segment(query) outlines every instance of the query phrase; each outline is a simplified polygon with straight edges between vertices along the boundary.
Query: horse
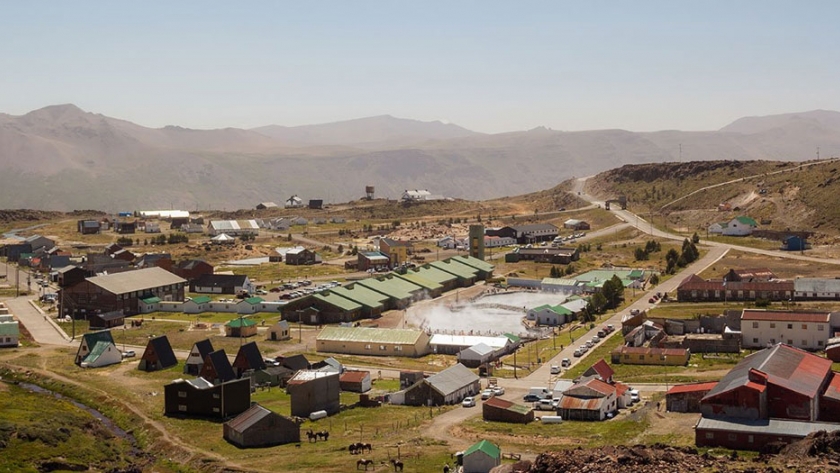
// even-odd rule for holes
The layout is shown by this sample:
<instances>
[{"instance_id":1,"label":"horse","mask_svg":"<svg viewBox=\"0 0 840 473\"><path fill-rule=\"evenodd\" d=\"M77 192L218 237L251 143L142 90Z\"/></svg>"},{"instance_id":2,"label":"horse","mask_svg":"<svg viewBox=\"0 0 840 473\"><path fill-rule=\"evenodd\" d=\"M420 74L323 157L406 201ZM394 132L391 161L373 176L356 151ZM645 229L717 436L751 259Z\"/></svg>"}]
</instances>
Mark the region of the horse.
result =
<instances>
[{"instance_id":1,"label":"horse","mask_svg":"<svg viewBox=\"0 0 840 473\"><path fill-rule=\"evenodd\" d=\"M354 454L361 453L361 451L363 444L359 442L355 443L353 443L348 446L348 450L350 454Z\"/></svg>"},{"instance_id":2,"label":"horse","mask_svg":"<svg viewBox=\"0 0 840 473\"><path fill-rule=\"evenodd\" d=\"M358 460L357 461L357 470L358 470L360 466L364 465L365 472L366 470L367 472L367 467L374 464L374 461L369 459L360 459Z\"/></svg>"},{"instance_id":3,"label":"horse","mask_svg":"<svg viewBox=\"0 0 840 473\"><path fill-rule=\"evenodd\" d=\"M395 473L397 471L403 472L404 464L401 460L391 459L390 461L394 468Z\"/></svg>"},{"instance_id":4,"label":"horse","mask_svg":"<svg viewBox=\"0 0 840 473\"><path fill-rule=\"evenodd\" d=\"M322 438L325 441L327 441L329 437L329 432L327 431L320 431L315 433L318 438Z\"/></svg>"},{"instance_id":5,"label":"horse","mask_svg":"<svg viewBox=\"0 0 840 473\"><path fill-rule=\"evenodd\" d=\"M444 465L443 469L443 473L450 473L450 467L448 463Z\"/></svg>"},{"instance_id":6,"label":"horse","mask_svg":"<svg viewBox=\"0 0 840 473\"><path fill-rule=\"evenodd\" d=\"M363 443L365 444L361 444L359 450L360 452L366 449L368 452L372 452L372 445L369 443Z\"/></svg>"},{"instance_id":7,"label":"horse","mask_svg":"<svg viewBox=\"0 0 840 473\"><path fill-rule=\"evenodd\" d=\"M312 431L313 430L308 430L306 433L308 440L310 443L314 441L315 442L317 442L318 437L319 436Z\"/></svg>"}]
</instances>

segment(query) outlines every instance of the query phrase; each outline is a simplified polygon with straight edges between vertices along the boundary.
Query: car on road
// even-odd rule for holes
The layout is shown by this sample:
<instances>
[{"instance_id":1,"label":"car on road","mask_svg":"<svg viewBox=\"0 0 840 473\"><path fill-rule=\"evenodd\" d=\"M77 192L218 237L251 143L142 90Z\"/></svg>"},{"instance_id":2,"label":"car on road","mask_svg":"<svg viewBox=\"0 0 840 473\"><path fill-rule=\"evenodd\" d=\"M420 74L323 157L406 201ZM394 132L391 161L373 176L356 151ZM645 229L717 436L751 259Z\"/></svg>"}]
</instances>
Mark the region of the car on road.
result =
<instances>
[{"instance_id":1,"label":"car on road","mask_svg":"<svg viewBox=\"0 0 840 473\"><path fill-rule=\"evenodd\" d=\"M560 374L561 370L560 366L558 365L551 365L550 370L550 374Z\"/></svg>"},{"instance_id":2,"label":"car on road","mask_svg":"<svg viewBox=\"0 0 840 473\"><path fill-rule=\"evenodd\" d=\"M127 350L127 351L122 352L122 358L131 358L136 356L136 355L135 351L131 350Z\"/></svg>"},{"instance_id":3,"label":"car on road","mask_svg":"<svg viewBox=\"0 0 840 473\"><path fill-rule=\"evenodd\" d=\"M574 357L581 357L584 353L584 351L579 348L575 350L573 354Z\"/></svg>"},{"instance_id":4,"label":"car on road","mask_svg":"<svg viewBox=\"0 0 840 473\"><path fill-rule=\"evenodd\" d=\"M486 389L482 391L481 396L481 400L485 400L489 399L495 395L494 391L491 389Z\"/></svg>"},{"instance_id":5,"label":"car on road","mask_svg":"<svg viewBox=\"0 0 840 473\"><path fill-rule=\"evenodd\" d=\"M652 297L650 298L649 298L648 302L652 304L656 302L656 300Z\"/></svg>"},{"instance_id":6,"label":"car on road","mask_svg":"<svg viewBox=\"0 0 840 473\"><path fill-rule=\"evenodd\" d=\"M501 396L505 394L505 390L504 388L500 386L497 386L492 388L495 396Z\"/></svg>"},{"instance_id":7,"label":"car on road","mask_svg":"<svg viewBox=\"0 0 840 473\"><path fill-rule=\"evenodd\" d=\"M467 397L463 399L462 404L463 407L472 407L476 406L476 402L474 397Z\"/></svg>"},{"instance_id":8,"label":"car on road","mask_svg":"<svg viewBox=\"0 0 840 473\"><path fill-rule=\"evenodd\" d=\"M571 360L568 358L563 358L563 360L561 362L561 366L564 367L570 367L571 363Z\"/></svg>"}]
</instances>

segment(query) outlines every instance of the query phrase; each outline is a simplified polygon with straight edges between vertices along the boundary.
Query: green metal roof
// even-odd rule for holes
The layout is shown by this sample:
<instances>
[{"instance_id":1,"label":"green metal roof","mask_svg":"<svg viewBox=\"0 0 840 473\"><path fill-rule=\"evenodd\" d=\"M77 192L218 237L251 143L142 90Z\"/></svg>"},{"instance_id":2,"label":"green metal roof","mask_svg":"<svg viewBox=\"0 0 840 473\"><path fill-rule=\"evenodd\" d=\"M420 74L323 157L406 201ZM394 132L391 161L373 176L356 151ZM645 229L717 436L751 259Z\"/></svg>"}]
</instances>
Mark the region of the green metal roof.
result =
<instances>
[{"instance_id":1,"label":"green metal roof","mask_svg":"<svg viewBox=\"0 0 840 473\"><path fill-rule=\"evenodd\" d=\"M12 322L8 322L0 323L0 336L15 336L15 337L19 336L19 325L17 321Z\"/></svg>"},{"instance_id":2,"label":"green metal roof","mask_svg":"<svg viewBox=\"0 0 840 473\"><path fill-rule=\"evenodd\" d=\"M253 305L259 304L263 302L263 299L259 297L252 297L244 299L244 302Z\"/></svg>"},{"instance_id":3,"label":"green metal roof","mask_svg":"<svg viewBox=\"0 0 840 473\"><path fill-rule=\"evenodd\" d=\"M142 302L146 304L153 304L161 302L161 298L154 296L153 297L145 298L146 299L141 299Z\"/></svg>"},{"instance_id":4,"label":"green metal roof","mask_svg":"<svg viewBox=\"0 0 840 473\"><path fill-rule=\"evenodd\" d=\"M536 311L540 311L545 309L549 309L552 307L548 304L544 304L530 309Z\"/></svg>"},{"instance_id":5,"label":"green metal roof","mask_svg":"<svg viewBox=\"0 0 840 473\"><path fill-rule=\"evenodd\" d=\"M471 256L462 255L460 256L456 256L449 259L472 267L485 272L491 272L495 269L494 265L493 265L482 260Z\"/></svg>"},{"instance_id":6,"label":"green metal roof","mask_svg":"<svg viewBox=\"0 0 840 473\"><path fill-rule=\"evenodd\" d=\"M399 300L410 299L414 292L423 291L422 287L407 280L392 276L390 277L370 278L358 281L357 283L388 296Z\"/></svg>"},{"instance_id":7,"label":"green metal roof","mask_svg":"<svg viewBox=\"0 0 840 473\"><path fill-rule=\"evenodd\" d=\"M88 349L92 349L92 348L97 342L102 341L114 343L113 337L110 330L101 330L103 331L91 332L82 335L87 345Z\"/></svg>"},{"instance_id":8,"label":"green metal roof","mask_svg":"<svg viewBox=\"0 0 840 473\"><path fill-rule=\"evenodd\" d=\"M245 327L256 325L257 322L253 320L245 318L238 318L230 321L225 324L228 327L236 328Z\"/></svg>"},{"instance_id":9,"label":"green metal roof","mask_svg":"<svg viewBox=\"0 0 840 473\"><path fill-rule=\"evenodd\" d=\"M577 282L575 279L565 278L543 278L541 282L544 284L550 285L569 286L575 286Z\"/></svg>"},{"instance_id":10,"label":"green metal roof","mask_svg":"<svg viewBox=\"0 0 840 473\"><path fill-rule=\"evenodd\" d=\"M409 270L405 274L401 274L395 273L396 276L423 287L427 289L432 291L442 289L442 285L436 282L429 280L415 272Z\"/></svg>"},{"instance_id":11,"label":"green metal roof","mask_svg":"<svg viewBox=\"0 0 840 473\"><path fill-rule=\"evenodd\" d=\"M314 297L313 298L347 311L361 310L362 306L359 303L343 297L334 293L318 293L311 296Z\"/></svg>"},{"instance_id":12,"label":"green metal roof","mask_svg":"<svg viewBox=\"0 0 840 473\"><path fill-rule=\"evenodd\" d=\"M755 220L749 217L745 216L739 216L735 219L739 222L746 225L757 226L757 224Z\"/></svg>"},{"instance_id":13,"label":"green metal roof","mask_svg":"<svg viewBox=\"0 0 840 473\"><path fill-rule=\"evenodd\" d=\"M341 286L330 289L329 291L340 296L370 308L379 308L383 307L383 303L388 300L388 296L372 290L362 285L354 284L345 286Z\"/></svg>"},{"instance_id":14,"label":"green metal roof","mask_svg":"<svg viewBox=\"0 0 840 473\"><path fill-rule=\"evenodd\" d=\"M480 451L484 453L492 458L500 458L501 454L500 448L492 443L486 440L482 440L468 448L464 453L465 457L475 452Z\"/></svg>"},{"instance_id":15,"label":"green metal roof","mask_svg":"<svg viewBox=\"0 0 840 473\"><path fill-rule=\"evenodd\" d=\"M452 281L457 279L458 277L449 272L444 271L430 265L424 265L414 270L409 270L408 273L412 273L424 279L441 284Z\"/></svg>"},{"instance_id":16,"label":"green metal roof","mask_svg":"<svg viewBox=\"0 0 840 473\"><path fill-rule=\"evenodd\" d=\"M113 345L113 342L105 341L100 340L96 342L90 352L85 358L83 362L91 363L96 361L108 348L109 346Z\"/></svg>"},{"instance_id":17,"label":"green metal roof","mask_svg":"<svg viewBox=\"0 0 840 473\"><path fill-rule=\"evenodd\" d=\"M645 271L640 269L636 269L638 270L633 270L629 273L628 277L632 279L637 279L641 278L644 274Z\"/></svg>"},{"instance_id":18,"label":"green metal roof","mask_svg":"<svg viewBox=\"0 0 840 473\"><path fill-rule=\"evenodd\" d=\"M399 329L356 327L352 328L346 327L325 327L317 337L317 341L343 341L381 343L405 344L414 345L418 339L424 332L418 329Z\"/></svg>"},{"instance_id":19,"label":"green metal roof","mask_svg":"<svg viewBox=\"0 0 840 473\"><path fill-rule=\"evenodd\" d=\"M208 296L200 296L192 298L192 302L196 303L197 304L203 304L211 302L212 299Z\"/></svg>"},{"instance_id":20,"label":"green metal roof","mask_svg":"<svg viewBox=\"0 0 840 473\"><path fill-rule=\"evenodd\" d=\"M519 343L521 342L521 338L520 337L509 333L506 333L502 335L515 343Z\"/></svg>"},{"instance_id":21,"label":"green metal roof","mask_svg":"<svg viewBox=\"0 0 840 473\"><path fill-rule=\"evenodd\" d=\"M554 306L550 307L551 310L559 315L571 315L572 313L573 312L566 308L561 305L556 305L558 306Z\"/></svg>"},{"instance_id":22,"label":"green metal roof","mask_svg":"<svg viewBox=\"0 0 840 473\"><path fill-rule=\"evenodd\" d=\"M469 279L476 278L478 270L466 265L455 262L449 262L445 261L437 261L430 263L431 266L450 273L454 274L460 278Z\"/></svg>"}]
</instances>

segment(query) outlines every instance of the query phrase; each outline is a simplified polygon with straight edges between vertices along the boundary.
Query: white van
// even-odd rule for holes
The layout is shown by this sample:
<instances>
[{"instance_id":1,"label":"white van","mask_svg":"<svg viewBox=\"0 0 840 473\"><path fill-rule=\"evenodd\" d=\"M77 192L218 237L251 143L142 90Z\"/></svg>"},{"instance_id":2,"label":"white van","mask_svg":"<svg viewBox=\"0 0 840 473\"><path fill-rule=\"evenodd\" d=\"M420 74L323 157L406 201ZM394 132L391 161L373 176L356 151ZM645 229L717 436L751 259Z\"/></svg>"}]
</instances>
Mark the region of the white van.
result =
<instances>
[{"instance_id":1,"label":"white van","mask_svg":"<svg viewBox=\"0 0 840 473\"><path fill-rule=\"evenodd\" d=\"M552 399L542 399L534 404L535 409L541 410L545 410L549 411L551 410L555 410L556 408Z\"/></svg>"}]
</instances>

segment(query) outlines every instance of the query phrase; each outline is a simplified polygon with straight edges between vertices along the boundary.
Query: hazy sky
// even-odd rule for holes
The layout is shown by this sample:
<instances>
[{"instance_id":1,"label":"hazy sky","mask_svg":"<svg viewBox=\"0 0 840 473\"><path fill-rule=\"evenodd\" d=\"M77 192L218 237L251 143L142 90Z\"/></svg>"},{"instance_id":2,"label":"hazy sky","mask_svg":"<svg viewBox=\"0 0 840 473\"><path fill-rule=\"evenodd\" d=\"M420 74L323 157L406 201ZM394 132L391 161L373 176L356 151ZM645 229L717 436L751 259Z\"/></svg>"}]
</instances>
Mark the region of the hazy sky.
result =
<instances>
[{"instance_id":1,"label":"hazy sky","mask_svg":"<svg viewBox=\"0 0 840 473\"><path fill-rule=\"evenodd\" d=\"M818 109L840 110L840 1L617 1L611 2L437 1L152 2L33 2L0 0L0 111L17 115L51 104L74 103L83 109L156 127L172 124L195 128L246 127L319 123L384 114L423 120L446 120L482 132L514 131L541 126L562 130L620 128L637 131L667 129L700 130L718 129L738 117Z\"/></svg>"}]
</instances>

